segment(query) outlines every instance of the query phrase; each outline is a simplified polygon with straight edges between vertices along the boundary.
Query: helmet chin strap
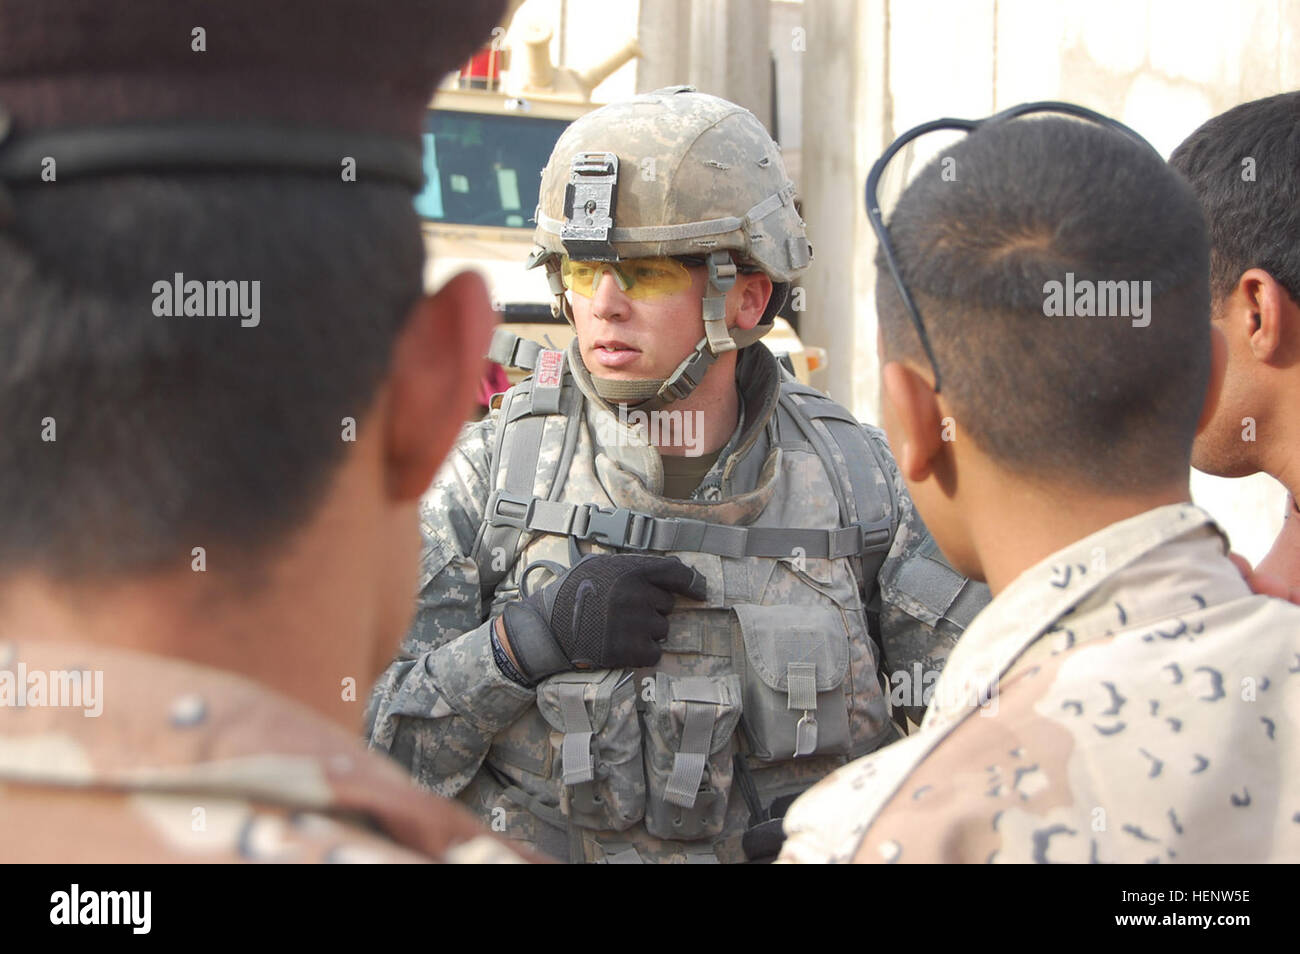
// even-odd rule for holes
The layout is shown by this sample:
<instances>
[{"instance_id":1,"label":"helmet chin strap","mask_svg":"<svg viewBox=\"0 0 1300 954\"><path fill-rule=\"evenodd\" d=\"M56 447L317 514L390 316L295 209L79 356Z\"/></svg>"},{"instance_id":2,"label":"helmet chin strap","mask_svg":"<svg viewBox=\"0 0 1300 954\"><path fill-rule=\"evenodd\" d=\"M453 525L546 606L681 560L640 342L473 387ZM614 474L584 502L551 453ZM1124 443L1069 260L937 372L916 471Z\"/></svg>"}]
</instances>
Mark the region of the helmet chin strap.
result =
<instances>
[{"instance_id":1,"label":"helmet chin strap","mask_svg":"<svg viewBox=\"0 0 1300 954\"><path fill-rule=\"evenodd\" d=\"M623 404L638 408L644 403L655 397L665 381L661 379L633 380L612 379L590 374L591 380L594 388L600 397L611 404Z\"/></svg>"},{"instance_id":2,"label":"helmet chin strap","mask_svg":"<svg viewBox=\"0 0 1300 954\"><path fill-rule=\"evenodd\" d=\"M708 284L702 306L706 334L666 380L655 379L628 381L591 376L595 390L605 401L632 406L639 410L653 411L686 397L698 387L708 369L720 355L756 341L762 332L752 335L739 331L734 335L726 327L725 297L736 281L737 269L728 250L713 251L707 256ZM740 344L736 338L749 338Z\"/></svg>"}]
</instances>

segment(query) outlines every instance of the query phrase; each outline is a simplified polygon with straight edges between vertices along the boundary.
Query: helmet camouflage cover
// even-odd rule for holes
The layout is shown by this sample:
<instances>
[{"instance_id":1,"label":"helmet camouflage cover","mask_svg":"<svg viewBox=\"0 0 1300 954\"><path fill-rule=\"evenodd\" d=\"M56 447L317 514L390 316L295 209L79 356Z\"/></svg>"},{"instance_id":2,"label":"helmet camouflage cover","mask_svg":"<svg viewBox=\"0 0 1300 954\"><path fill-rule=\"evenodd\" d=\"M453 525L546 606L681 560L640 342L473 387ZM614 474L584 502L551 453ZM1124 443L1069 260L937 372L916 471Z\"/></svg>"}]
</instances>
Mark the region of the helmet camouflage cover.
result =
<instances>
[{"instance_id":1,"label":"helmet camouflage cover","mask_svg":"<svg viewBox=\"0 0 1300 954\"><path fill-rule=\"evenodd\" d=\"M699 256L708 259L711 282L704 310L710 350L715 354L754 342L766 330L790 283L810 262L811 251L777 144L752 112L725 100L684 87L672 87L609 104L573 122L558 140L542 176L533 251L527 266L546 265L559 310L572 320L559 273L559 257L611 261L660 256ZM778 287L761 324L753 332L728 335L719 314L710 315L709 298L724 294L734 279L734 263L764 271Z\"/></svg>"}]
</instances>

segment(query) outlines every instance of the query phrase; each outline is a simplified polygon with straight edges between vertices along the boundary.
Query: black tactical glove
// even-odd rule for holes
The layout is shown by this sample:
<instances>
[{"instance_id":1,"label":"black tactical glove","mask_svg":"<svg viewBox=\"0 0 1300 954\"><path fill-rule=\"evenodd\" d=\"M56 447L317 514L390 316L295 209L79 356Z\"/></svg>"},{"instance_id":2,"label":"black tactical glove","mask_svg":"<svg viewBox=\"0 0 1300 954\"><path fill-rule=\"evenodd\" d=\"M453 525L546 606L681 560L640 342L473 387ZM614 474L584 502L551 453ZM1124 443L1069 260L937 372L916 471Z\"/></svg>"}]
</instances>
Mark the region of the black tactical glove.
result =
<instances>
[{"instance_id":1,"label":"black tactical glove","mask_svg":"<svg viewBox=\"0 0 1300 954\"><path fill-rule=\"evenodd\" d=\"M674 592L700 601L707 597L705 577L674 558L631 554L602 554L586 556L547 586L506 607L502 617L506 635L524 676L534 683L557 672L575 669L633 668L654 665L661 656L660 642L666 637Z\"/></svg>"}]
</instances>

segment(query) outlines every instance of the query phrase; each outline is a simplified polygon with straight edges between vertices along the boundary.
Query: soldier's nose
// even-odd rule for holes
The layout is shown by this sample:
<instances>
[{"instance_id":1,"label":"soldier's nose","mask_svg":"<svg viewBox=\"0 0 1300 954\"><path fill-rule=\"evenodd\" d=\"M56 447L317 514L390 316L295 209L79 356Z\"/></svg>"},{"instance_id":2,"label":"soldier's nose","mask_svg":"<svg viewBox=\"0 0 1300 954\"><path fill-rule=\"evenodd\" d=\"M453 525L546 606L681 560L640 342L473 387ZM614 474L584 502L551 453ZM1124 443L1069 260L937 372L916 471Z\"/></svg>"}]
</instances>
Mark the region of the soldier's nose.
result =
<instances>
[{"instance_id":1,"label":"soldier's nose","mask_svg":"<svg viewBox=\"0 0 1300 954\"><path fill-rule=\"evenodd\" d=\"M598 270L593 282L592 303L594 317L606 320L620 320L627 317L628 300L621 287L618 277L611 268L603 267Z\"/></svg>"}]
</instances>

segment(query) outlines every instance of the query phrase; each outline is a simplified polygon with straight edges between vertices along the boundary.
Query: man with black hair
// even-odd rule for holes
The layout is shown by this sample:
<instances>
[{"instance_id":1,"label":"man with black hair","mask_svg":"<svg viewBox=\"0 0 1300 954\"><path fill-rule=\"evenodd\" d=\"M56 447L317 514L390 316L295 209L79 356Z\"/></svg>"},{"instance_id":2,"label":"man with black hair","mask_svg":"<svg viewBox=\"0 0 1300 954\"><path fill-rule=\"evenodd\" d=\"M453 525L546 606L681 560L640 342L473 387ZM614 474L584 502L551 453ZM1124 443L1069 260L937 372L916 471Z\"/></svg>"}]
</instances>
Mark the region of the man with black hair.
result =
<instances>
[{"instance_id":1,"label":"man with black hair","mask_svg":"<svg viewBox=\"0 0 1300 954\"><path fill-rule=\"evenodd\" d=\"M1217 408L1193 447L1192 463L1197 469L1221 477L1242 477L1263 471L1283 483L1289 492L1284 525L1270 552L1257 566L1257 576L1280 593L1300 587L1300 515L1295 506L1300 483L1300 417L1294 410L1300 400L1300 92L1290 92L1239 105L1202 125L1173 152L1169 163L1187 178L1203 207L1210 235L1211 317L1227 342L1227 369Z\"/></svg>"},{"instance_id":2,"label":"man with black hair","mask_svg":"<svg viewBox=\"0 0 1300 954\"><path fill-rule=\"evenodd\" d=\"M786 816L786 861L1206 861L1300 858L1300 758L1295 726L1300 715L1300 608L1248 591L1210 517L1189 502L1188 466L1193 436L1213 405L1224 345L1209 323L1208 242L1194 195L1147 145L1098 123L1040 117L988 121L924 169L903 195L887 227L902 282L917 306L915 321L879 257L883 421L904 478L935 539L957 569L988 582L995 597L953 649L919 734L844 768L803 796ZM1129 283L1129 308L1097 308L1105 283ZM941 438L947 417L955 421L955 440ZM961 171L955 180L942 174L944 159ZM928 335L933 357L922 347L917 321ZM1065 287L1073 307L1060 308Z\"/></svg>"},{"instance_id":3,"label":"man with black hair","mask_svg":"<svg viewBox=\"0 0 1300 954\"><path fill-rule=\"evenodd\" d=\"M419 123L436 80L487 35L502 5L399 0L379 14L351 3L63 2L0 0L0 858L6 861L309 861L518 859L457 807L417 791L393 764L368 752L354 736L365 690L393 653L409 618L419 544L417 504L467 411L493 318L482 281L462 274L432 297L421 294L423 248L411 198L420 185Z\"/></svg>"}]
</instances>

